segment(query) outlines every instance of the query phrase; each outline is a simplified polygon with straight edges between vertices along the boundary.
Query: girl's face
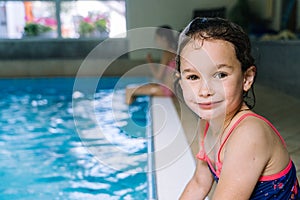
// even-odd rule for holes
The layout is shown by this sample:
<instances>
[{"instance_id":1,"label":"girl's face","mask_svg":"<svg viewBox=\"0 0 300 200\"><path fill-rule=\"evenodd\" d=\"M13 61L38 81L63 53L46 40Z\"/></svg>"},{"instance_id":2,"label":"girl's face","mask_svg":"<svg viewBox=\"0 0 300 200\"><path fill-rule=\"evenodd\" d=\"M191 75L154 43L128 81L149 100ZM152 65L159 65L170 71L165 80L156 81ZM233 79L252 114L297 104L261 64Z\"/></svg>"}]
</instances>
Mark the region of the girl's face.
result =
<instances>
[{"instance_id":1,"label":"girl's face","mask_svg":"<svg viewBox=\"0 0 300 200\"><path fill-rule=\"evenodd\" d=\"M241 64L236 56L234 46L229 42L221 40L193 40L184 47L181 53L181 78L180 83L183 93L184 98L188 106L200 117L207 120L219 117L226 117L226 115L236 111L241 105L243 101L242 93L245 88L245 82L244 75L241 69Z\"/></svg>"}]
</instances>

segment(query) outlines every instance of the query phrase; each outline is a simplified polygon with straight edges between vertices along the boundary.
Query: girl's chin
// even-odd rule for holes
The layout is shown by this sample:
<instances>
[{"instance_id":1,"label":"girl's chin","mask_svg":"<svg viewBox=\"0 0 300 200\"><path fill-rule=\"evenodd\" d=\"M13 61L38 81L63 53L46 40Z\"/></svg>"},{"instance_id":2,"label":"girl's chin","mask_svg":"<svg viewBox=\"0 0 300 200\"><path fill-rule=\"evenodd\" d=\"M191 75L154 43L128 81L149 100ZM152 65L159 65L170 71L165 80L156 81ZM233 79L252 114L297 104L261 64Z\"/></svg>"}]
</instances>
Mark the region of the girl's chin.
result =
<instances>
[{"instance_id":1,"label":"girl's chin","mask_svg":"<svg viewBox=\"0 0 300 200\"><path fill-rule=\"evenodd\" d=\"M195 113L202 119L206 120L210 120L220 118L224 118L225 116L225 112L221 111L215 111L212 110L208 111L199 111Z\"/></svg>"}]
</instances>

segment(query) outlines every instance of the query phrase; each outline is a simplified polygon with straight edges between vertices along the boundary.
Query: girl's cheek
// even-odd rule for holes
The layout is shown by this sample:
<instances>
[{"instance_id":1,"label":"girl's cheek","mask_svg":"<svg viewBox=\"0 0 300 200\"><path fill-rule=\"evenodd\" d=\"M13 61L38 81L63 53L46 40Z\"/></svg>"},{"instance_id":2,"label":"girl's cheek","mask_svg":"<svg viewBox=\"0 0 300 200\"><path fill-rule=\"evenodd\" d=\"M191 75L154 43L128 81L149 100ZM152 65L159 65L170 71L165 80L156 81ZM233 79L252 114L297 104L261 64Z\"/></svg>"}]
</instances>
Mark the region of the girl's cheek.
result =
<instances>
[{"instance_id":1,"label":"girl's cheek","mask_svg":"<svg viewBox=\"0 0 300 200\"><path fill-rule=\"evenodd\" d=\"M180 85L182 92L184 98L185 98L187 94L187 87L186 86L182 81Z\"/></svg>"},{"instance_id":2,"label":"girl's cheek","mask_svg":"<svg viewBox=\"0 0 300 200\"><path fill-rule=\"evenodd\" d=\"M184 81L181 85L182 91L183 91L183 95L185 96L189 93L190 87L188 87L188 86Z\"/></svg>"},{"instance_id":3,"label":"girl's cheek","mask_svg":"<svg viewBox=\"0 0 300 200\"><path fill-rule=\"evenodd\" d=\"M187 85L186 85L182 87L183 95L184 99L186 100L184 101L188 101L194 98L195 98L195 94L193 88L191 86Z\"/></svg>"}]
</instances>

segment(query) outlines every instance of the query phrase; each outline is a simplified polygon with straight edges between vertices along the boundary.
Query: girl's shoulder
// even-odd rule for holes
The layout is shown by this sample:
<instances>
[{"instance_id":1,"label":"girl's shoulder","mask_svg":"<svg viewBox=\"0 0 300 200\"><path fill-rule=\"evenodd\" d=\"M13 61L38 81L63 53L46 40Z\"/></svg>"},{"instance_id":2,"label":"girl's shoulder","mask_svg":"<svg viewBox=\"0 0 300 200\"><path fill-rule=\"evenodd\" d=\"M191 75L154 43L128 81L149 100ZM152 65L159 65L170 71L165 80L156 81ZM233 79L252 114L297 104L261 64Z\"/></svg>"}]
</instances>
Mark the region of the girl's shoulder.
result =
<instances>
[{"instance_id":1,"label":"girl's shoulder","mask_svg":"<svg viewBox=\"0 0 300 200\"><path fill-rule=\"evenodd\" d=\"M253 135L255 135L255 133L261 134L265 135L263 134L269 133L276 132L279 134L275 127L273 125L269 120L262 116L252 112L247 112L247 113L237 116L232 126L230 131L239 132L244 132L249 133L249 132Z\"/></svg>"},{"instance_id":2,"label":"girl's shoulder","mask_svg":"<svg viewBox=\"0 0 300 200\"><path fill-rule=\"evenodd\" d=\"M259 115L252 112L247 112L249 113L246 113L237 117L236 121L234 122L233 127L235 130L236 131L240 129L240 130L242 129L244 131L252 131L256 130L257 131L261 131L267 129L269 129L271 123L265 118Z\"/></svg>"},{"instance_id":3,"label":"girl's shoulder","mask_svg":"<svg viewBox=\"0 0 300 200\"><path fill-rule=\"evenodd\" d=\"M236 161L243 162L250 162L249 158L250 159L258 161L262 166L268 163L272 156L272 136L271 138L272 132L263 120L252 115L247 116L241 119L235 120L234 125L230 127L230 132L225 134L225 140L223 137L218 153L218 159L221 164L226 160Z\"/></svg>"},{"instance_id":4,"label":"girl's shoulder","mask_svg":"<svg viewBox=\"0 0 300 200\"><path fill-rule=\"evenodd\" d=\"M233 131L225 147L225 151L231 152L238 152L242 154L248 154L245 158L251 158L262 161L266 166L262 174L265 175L273 174L279 172L286 166L290 159L288 153L285 142L280 134L270 121L263 117L255 114L251 114L241 120Z\"/></svg>"},{"instance_id":5,"label":"girl's shoulder","mask_svg":"<svg viewBox=\"0 0 300 200\"><path fill-rule=\"evenodd\" d=\"M266 148L270 147L275 135L274 132L277 131L275 128L268 120L261 116L251 112L250 112L243 115L239 116L231 127L228 134L227 133L227 138L224 139L228 141L229 145L236 145L234 144L238 143L241 145L249 145L251 144L257 148Z\"/></svg>"},{"instance_id":6,"label":"girl's shoulder","mask_svg":"<svg viewBox=\"0 0 300 200\"><path fill-rule=\"evenodd\" d=\"M236 140L241 140L247 143L248 141L252 141L257 144L261 144L261 146L265 146L264 149L267 150L273 149L278 147L282 148L286 148L286 144L283 138L279 132L276 128L269 120L262 116L251 112L248 113L241 116L240 116L233 126L237 126L232 128L233 139L234 138L238 139Z\"/></svg>"}]
</instances>

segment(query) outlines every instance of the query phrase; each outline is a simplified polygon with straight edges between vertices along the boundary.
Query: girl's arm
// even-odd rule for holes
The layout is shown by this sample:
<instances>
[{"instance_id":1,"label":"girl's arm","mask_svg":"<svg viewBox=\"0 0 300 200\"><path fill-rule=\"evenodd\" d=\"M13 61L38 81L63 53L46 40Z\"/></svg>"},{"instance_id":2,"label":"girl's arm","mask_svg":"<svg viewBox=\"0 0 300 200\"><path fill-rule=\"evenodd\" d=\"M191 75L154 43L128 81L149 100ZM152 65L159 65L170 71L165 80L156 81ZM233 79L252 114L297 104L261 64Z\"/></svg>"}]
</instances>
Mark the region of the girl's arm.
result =
<instances>
[{"instance_id":1,"label":"girl's arm","mask_svg":"<svg viewBox=\"0 0 300 200\"><path fill-rule=\"evenodd\" d=\"M210 191L213 184L213 178L211 173L206 162L199 160L198 159L195 172L193 176L185 188L180 198L180 200L204 200Z\"/></svg>"},{"instance_id":2,"label":"girl's arm","mask_svg":"<svg viewBox=\"0 0 300 200\"><path fill-rule=\"evenodd\" d=\"M223 164L218 184L214 193L213 200L220 200L218 199L227 200L238 199L243 200L249 199L270 158L272 145L269 141L268 134L266 135L267 129L254 123L248 123L247 126L239 126L230 137L222 151L223 153Z\"/></svg>"}]
</instances>

